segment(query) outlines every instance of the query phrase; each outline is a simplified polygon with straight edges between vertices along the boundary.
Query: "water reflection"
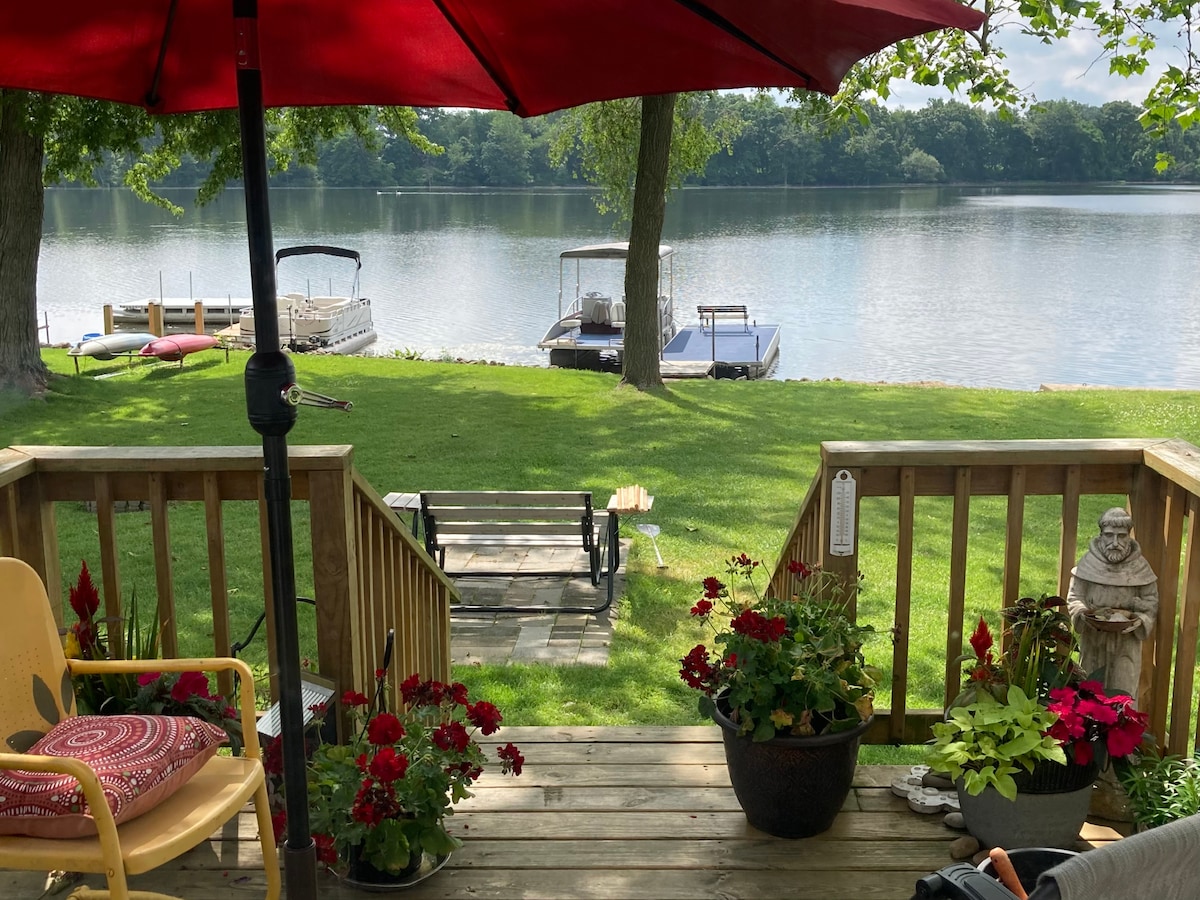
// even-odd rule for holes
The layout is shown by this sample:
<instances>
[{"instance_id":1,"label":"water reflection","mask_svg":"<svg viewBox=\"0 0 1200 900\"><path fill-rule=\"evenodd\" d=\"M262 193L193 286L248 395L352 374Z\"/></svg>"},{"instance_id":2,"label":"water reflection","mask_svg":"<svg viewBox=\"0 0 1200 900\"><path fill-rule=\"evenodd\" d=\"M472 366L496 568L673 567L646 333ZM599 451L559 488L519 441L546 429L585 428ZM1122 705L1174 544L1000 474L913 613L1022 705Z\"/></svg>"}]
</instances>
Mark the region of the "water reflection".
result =
<instances>
[{"instance_id":1,"label":"water reflection","mask_svg":"<svg viewBox=\"0 0 1200 900\"><path fill-rule=\"evenodd\" d=\"M1097 191L981 188L942 188L683 191L669 206L663 239L677 247L676 298L685 323L694 322L696 304L745 303L758 321L782 324L781 362L774 377L942 381L1032 389L1043 381L1200 388L1199 300L1200 190L1121 186ZM398 349L544 365L547 358L534 347L556 310L560 250L612 238L612 222L598 215L586 192L442 193L277 189L270 198L277 245L325 243L357 249L363 256L362 293L373 298L380 353ZM242 197L236 190L178 219L121 191L49 190L38 292L55 340L72 339L99 326L101 305L160 295L173 296L249 297ZM349 264L332 263L282 273L282 289L343 292L349 288Z\"/></svg>"}]
</instances>

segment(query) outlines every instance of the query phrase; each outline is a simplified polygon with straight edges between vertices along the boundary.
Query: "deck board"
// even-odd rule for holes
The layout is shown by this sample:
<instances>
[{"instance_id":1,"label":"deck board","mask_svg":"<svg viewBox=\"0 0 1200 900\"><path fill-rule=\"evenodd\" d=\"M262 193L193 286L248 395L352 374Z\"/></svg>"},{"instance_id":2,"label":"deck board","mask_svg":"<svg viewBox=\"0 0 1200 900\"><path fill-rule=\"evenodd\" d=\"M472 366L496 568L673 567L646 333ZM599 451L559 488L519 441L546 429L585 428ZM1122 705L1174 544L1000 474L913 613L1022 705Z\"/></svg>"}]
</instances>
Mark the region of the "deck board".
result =
<instances>
[{"instance_id":1,"label":"deck board","mask_svg":"<svg viewBox=\"0 0 1200 900\"><path fill-rule=\"evenodd\" d=\"M665 900L791 898L834 900L908 900L917 878L950 863L949 844L958 834L943 827L940 817L915 814L888 787L903 766L859 766L851 795L830 831L802 841L771 838L749 826L739 809L726 773L718 729L705 727L652 727L507 728L485 740L489 755L496 744L513 740L527 757L524 775L515 779L489 772L446 824L464 843L440 873L402 894L410 900L496 899ZM264 881L254 819L248 811L212 838L169 866L131 879L131 887L173 894L187 900L227 900L262 896ZM0 872L0 898L35 900L43 893L43 874ZM348 900L365 897L323 872L317 894L324 900ZM1088 823L1082 836L1097 844L1120 837L1101 823ZM102 880L90 875L86 882L100 888Z\"/></svg>"}]
</instances>

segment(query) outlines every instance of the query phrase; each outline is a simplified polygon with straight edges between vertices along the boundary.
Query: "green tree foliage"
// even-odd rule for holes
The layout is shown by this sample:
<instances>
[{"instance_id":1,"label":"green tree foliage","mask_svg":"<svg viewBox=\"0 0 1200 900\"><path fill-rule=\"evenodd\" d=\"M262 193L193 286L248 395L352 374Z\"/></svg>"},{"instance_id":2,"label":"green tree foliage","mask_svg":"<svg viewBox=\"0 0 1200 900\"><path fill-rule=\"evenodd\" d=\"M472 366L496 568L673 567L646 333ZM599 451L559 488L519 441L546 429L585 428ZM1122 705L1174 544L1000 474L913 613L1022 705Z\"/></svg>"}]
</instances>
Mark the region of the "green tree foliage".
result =
<instances>
[{"instance_id":1,"label":"green tree foliage","mask_svg":"<svg viewBox=\"0 0 1200 900\"><path fill-rule=\"evenodd\" d=\"M1199 12L1195 0L974 0L969 4L987 14L987 20L978 33L946 30L902 41L867 58L852 69L835 98L796 91L796 99L839 125L853 118L865 121L865 107L878 100L887 100L893 80L906 80L963 93L973 102L989 101L1008 115L1038 99L1013 84L1004 51L996 41L1000 33L1024 33L1050 44L1063 39L1095 39L1097 57L1108 61L1109 73L1124 76L1151 74L1149 53L1159 48L1170 50L1143 104L1140 123L1160 138L1186 131L1200 119L1200 48L1195 41ZM1175 159L1169 143L1158 153L1157 166L1162 171Z\"/></svg>"},{"instance_id":2,"label":"green tree foliage","mask_svg":"<svg viewBox=\"0 0 1200 900\"><path fill-rule=\"evenodd\" d=\"M10 90L0 90L0 388L34 394L43 389L49 377L38 348L36 285L45 185L69 180L94 185L114 174L114 161L124 160L122 181L139 196L180 214L182 210L154 191L154 187L187 162L205 161L194 172L205 172L197 190L198 202L206 202L242 173L237 114L231 111L153 118L136 108L104 102ZM385 141L403 139L431 153L437 149L416 130L417 114L409 109L370 109L361 106L270 110L266 118L268 151L274 171L285 172L292 163L315 165L321 143L349 131L354 134L377 160Z\"/></svg>"}]
</instances>

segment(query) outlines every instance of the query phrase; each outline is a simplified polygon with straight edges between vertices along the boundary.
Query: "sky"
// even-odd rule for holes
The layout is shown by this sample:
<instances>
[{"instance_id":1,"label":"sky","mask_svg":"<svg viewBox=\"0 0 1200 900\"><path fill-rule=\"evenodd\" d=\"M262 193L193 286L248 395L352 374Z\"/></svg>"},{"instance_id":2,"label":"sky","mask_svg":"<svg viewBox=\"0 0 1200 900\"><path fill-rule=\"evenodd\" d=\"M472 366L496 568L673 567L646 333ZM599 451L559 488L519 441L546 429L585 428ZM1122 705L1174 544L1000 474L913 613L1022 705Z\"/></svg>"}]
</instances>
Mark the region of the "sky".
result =
<instances>
[{"instance_id":1,"label":"sky","mask_svg":"<svg viewBox=\"0 0 1200 900\"><path fill-rule=\"evenodd\" d=\"M1005 49L1013 83L1042 100L1068 99L1095 106L1115 100L1124 100L1140 105L1156 78L1153 73L1160 71L1171 61L1182 62L1179 52L1171 49L1172 39L1163 40L1153 56L1147 74L1127 79L1108 74L1108 60L1099 57L1099 44L1091 34L1077 33L1050 46L1012 31L1001 31L998 42ZM887 105L893 107L920 108L930 99L950 97L943 89L924 88L906 83L895 86Z\"/></svg>"}]
</instances>

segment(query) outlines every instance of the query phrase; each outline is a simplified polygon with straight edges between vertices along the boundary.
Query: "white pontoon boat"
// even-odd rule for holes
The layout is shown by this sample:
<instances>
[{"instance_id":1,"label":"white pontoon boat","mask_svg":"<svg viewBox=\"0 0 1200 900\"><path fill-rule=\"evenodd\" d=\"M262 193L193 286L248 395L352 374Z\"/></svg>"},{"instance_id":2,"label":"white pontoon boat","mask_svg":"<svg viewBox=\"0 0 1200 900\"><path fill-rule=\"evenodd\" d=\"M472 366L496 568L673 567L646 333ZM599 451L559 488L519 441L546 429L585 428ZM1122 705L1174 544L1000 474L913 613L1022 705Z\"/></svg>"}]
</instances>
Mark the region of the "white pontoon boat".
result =
<instances>
[{"instance_id":1,"label":"white pontoon boat","mask_svg":"<svg viewBox=\"0 0 1200 900\"><path fill-rule=\"evenodd\" d=\"M343 354L354 353L376 340L370 300L358 296L361 259L356 251L328 246L308 245L281 249L276 254L276 268L283 259L295 256L317 254L331 255L353 260L356 267L350 296L312 296L297 292L284 294L278 298L279 329L282 345L299 352L320 350ZM256 337L253 307L242 308L237 323L216 334L238 345L254 346Z\"/></svg>"},{"instance_id":2,"label":"white pontoon boat","mask_svg":"<svg viewBox=\"0 0 1200 900\"><path fill-rule=\"evenodd\" d=\"M619 368L623 349L626 303L620 287L624 282L624 264L628 255L628 242L583 246L560 253L560 282L557 318L537 346L550 351L550 366L585 369ZM657 309L660 348L665 346L676 333L673 302L673 248L660 244ZM620 262L619 271L612 265L604 267L607 278L600 280L599 267L588 267L588 281L584 281L583 260ZM564 297L572 298L564 308ZM602 283L607 289L593 289Z\"/></svg>"}]
</instances>

